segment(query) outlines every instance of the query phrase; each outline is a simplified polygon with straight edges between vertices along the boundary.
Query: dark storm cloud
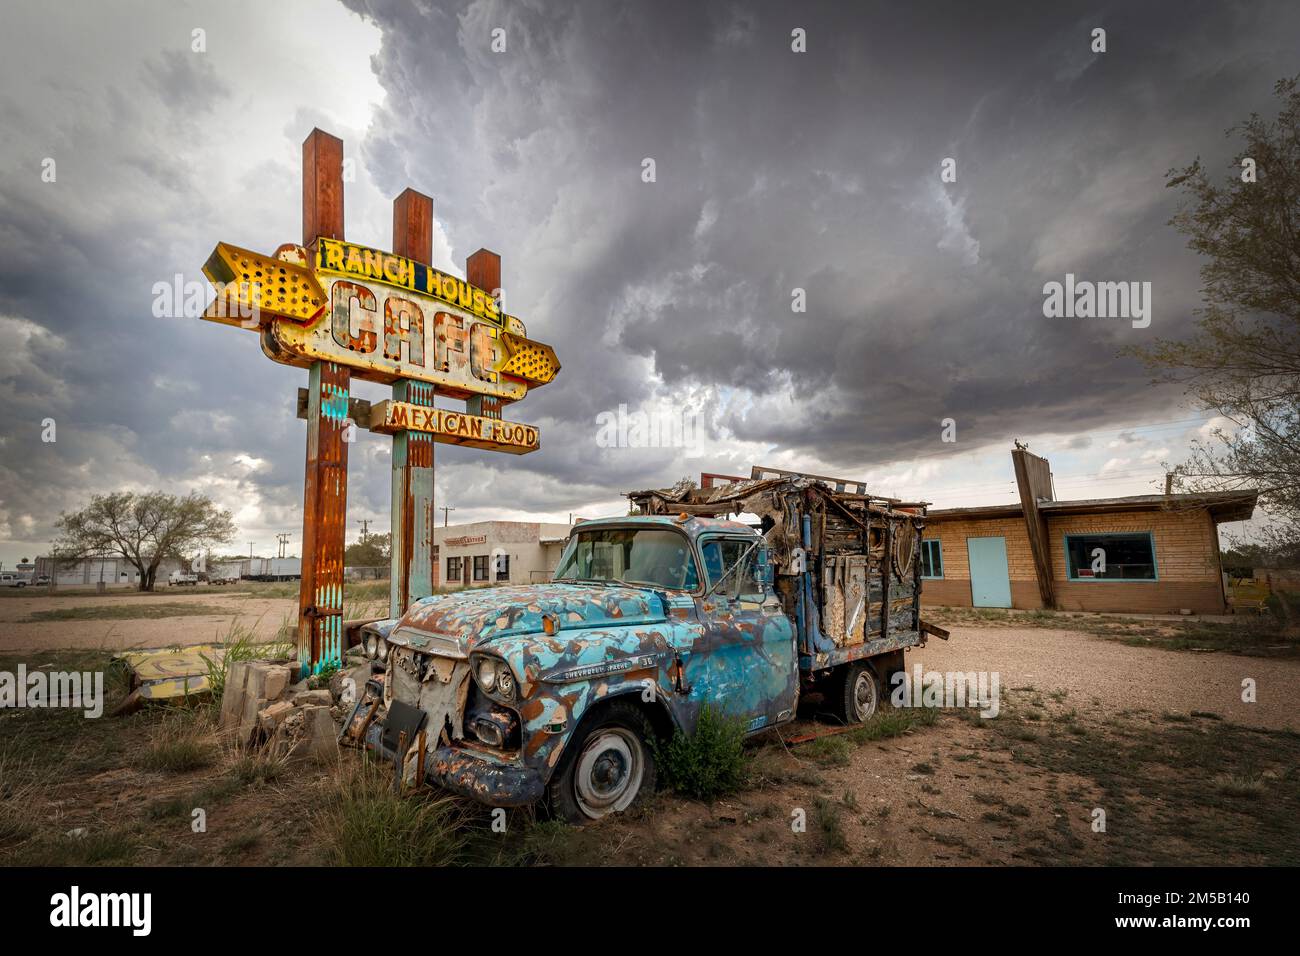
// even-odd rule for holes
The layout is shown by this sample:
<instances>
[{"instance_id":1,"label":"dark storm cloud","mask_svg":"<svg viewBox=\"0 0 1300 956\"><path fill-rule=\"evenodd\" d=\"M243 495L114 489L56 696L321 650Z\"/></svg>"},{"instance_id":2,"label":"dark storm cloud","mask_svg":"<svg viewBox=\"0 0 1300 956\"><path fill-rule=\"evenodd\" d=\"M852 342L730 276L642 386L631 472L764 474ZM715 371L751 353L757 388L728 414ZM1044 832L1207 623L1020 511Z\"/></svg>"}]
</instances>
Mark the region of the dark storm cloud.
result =
<instances>
[{"instance_id":1,"label":"dark storm cloud","mask_svg":"<svg viewBox=\"0 0 1300 956\"><path fill-rule=\"evenodd\" d=\"M367 130L347 143L384 197L409 185L427 192L459 262L481 245L502 253L508 306L560 354L564 372L507 416L542 426L543 451L523 459L439 446L438 489L460 518L501 507L557 514L696 471L742 466L748 449L770 447L839 469L933 452L942 418L955 417L962 443L1163 418L1174 396L1153 392L1119 346L1184 329L1197 302L1197 260L1165 224L1176 198L1163 188L1164 171L1200 155L1219 168L1234 159L1221 131L1253 110L1269 112L1273 80L1296 72L1300 11L1291 4L974 4L388 3L346 0L384 32L372 69L387 95ZM330 128L328 108L285 67L298 101L276 143L212 121L215 106L246 108L267 91L218 59L231 40L213 29L211 61L186 55L188 32L176 31L94 89L0 90L6 173L0 180L0 317L10 341L0 369L7 414L0 426L0 506L42 526L84 491L218 474L261 498L270 524L300 522L303 429L289 410L302 373L262 361L250 336L190 320L153 318L154 283L194 277L217 238L268 251L298 232L296 146L314 123ZM702 393L716 404L708 420L716 451L694 459L667 449L599 448L595 417L622 404L698 401ZM1069 271L1086 278L1153 282L1156 317L1145 332L1120 321L1044 319L1041 286ZM353 449L349 509L358 517L388 513L388 443L367 438ZM216 193L199 158L221 156L239 176ZM41 444L39 422L48 414L61 420L58 446ZM57 189L34 173L45 155L59 158ZM1108 30L1108 53L1089 52L1092 28ZM938 182L942 158L957 159L957 183ZM807 30L808 53L790 52L792 28ZM656 160L657 183L641 182L643 158ZM807 312L791 312L792 289L806 290ZM507 52L490 49L496 27L506 30ZM59 51L75 76L79 52Z\"/></svg>"},{"instance_id":2,"label":"dark storm cloud","mask_svg":"<svg viewBox=\"0 0 1300 956\"><path fill-rule=\"evenodd\" d=\"M562 382L529 399L530 407L576 424L649 390L624 360L648 358L670 394L683 383L708 383L796 397L777 414L732 414L725 421L735 435L831 461L862 463L873 448L898 456L935 442L940 418L955 416L968 440L1095 426L1121 415L1159 414L1176 396L1149 391L1140 367L1115 355L1121 345L1183 330L1196 303L1197 263L1166 224L1175 198L1164 190L1165 170L1201 154L1218 164L1232 159L1221 130L1252 109L1266 108L1274 79L1296 68L1295 53L1276 40L1300 26L1295 7L1209 4L1019 5L774 5L587 3L569 6L474 3L451 8L346 0L385 29L385 42L374 68L390 96L366 145L395 190L408 178L432 183L458 251L497 242L520 309L566 362ZM1042 284L1070 272L1082 278L1153 282L1156 320L1146 333L1117 320L1049 320L1042 317ZM957 159L957 183L939 184L940 160ZM808 54L790 52L790 31L807 30ZM641 158L656 159L658 182L640 182ZM1106 54L1089 50L1094 26L1108 30ZM790 311L793 288L807 289L807 313ZM507 52L491 53L491 30L505 29Z\"/></svg>"}]
</instances>

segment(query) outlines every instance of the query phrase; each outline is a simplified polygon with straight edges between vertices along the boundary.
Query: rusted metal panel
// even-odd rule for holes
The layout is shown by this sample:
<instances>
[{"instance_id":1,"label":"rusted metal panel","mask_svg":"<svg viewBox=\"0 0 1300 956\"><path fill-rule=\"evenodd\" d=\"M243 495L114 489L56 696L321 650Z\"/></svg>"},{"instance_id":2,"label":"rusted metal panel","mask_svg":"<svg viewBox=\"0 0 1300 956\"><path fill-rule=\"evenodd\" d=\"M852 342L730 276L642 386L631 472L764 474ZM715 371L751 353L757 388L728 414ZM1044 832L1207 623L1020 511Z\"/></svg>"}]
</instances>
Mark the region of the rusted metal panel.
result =
<instances>
[{"instance_id":1,"label":"rusted metal panel","mask_svg":"<svg viewBox=\"0 0 1300 956\"><path fill-rule=\"evenodd\" d=\"M481 248L467 258L466 278L472 285L485 290L490 294L495 296L502 287L501 278L501 257L496 253L485 248Z\"/></svg>"},{"instance_id":2,"label":"rusted metal panel","mask_svg":"<svg viewBox=\"0 0 1300 956\"><path fill-rule=\"evenodd\" d=\"M394 201L393 218L393 251L396 255L428 265L432 264L433 210L431 197L407 187Z\"/></svg>"},{"instance_id":3,"label":"rusted metal panel","mask_svg":"<svg viewBox=\"0 0 1300 956\"><path fill-rule=\"evenodd\" d=\"M316 363L309 374L302 573L298 633L298 660L303 667L315 672L331 661L341 662L343 646L343 580L346 515L348 443L345 439L348 426L350 375L348 369L333 363Z\"/></svg>"},{"instance_id":4,"label":"rusted metal panel","mask_svg":"<svg viewBox=\"0 0 1300 956\"><path fill-rule=\"evenodd\" d=\"M315 127L304 141L302 154L303 182L302 205L303 246L308 246L318 237L342 238L344 234L343 140Z\"/></svg>"}]
</instances>

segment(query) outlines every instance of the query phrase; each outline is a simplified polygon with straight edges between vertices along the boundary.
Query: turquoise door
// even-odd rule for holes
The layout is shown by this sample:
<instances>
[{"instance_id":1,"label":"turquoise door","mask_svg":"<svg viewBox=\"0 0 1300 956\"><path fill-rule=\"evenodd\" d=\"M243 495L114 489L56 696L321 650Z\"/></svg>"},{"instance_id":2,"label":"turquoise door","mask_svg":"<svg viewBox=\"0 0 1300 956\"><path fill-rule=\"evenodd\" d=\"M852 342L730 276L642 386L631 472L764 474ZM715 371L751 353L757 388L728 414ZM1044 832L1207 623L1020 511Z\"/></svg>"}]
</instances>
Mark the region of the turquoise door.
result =
<instances>
[{"instance_id":1,"label":"turquoise door","mask_svg":"<svg viewBox=\"0 0 1300 956\"><path fill-rule=\"evenodd\" d=\"M969 537L967 541L973 606L1007 608L1012 607L1005 537Z\"/></svg>"}]
</instances>

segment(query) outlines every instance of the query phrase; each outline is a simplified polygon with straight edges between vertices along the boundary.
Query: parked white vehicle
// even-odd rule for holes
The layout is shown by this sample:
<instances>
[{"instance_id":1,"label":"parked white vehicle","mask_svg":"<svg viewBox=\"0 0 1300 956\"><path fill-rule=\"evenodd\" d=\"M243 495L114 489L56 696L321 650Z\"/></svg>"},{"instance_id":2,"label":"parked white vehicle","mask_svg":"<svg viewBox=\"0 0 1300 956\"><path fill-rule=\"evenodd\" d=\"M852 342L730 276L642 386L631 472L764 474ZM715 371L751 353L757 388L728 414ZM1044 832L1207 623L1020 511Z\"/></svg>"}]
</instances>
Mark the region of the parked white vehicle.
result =
<instances>
[{"instance_id":1,"label":"parked white vehicle","mask_svg":"<svg viewBox=\"0 0 1300 956\"><path fill-rule=\"evenodd\" d=\"M0 587L8 587L23 588L27 586L29 582L26 576L20 574L8 572L4 572L0 574Z\"/></svg>"},{"instance_id":2,"label":"parked white vehicle","mask_svg":"<svg viewBox=\"0 0 1300 956\"><path fill-rule=\"evenodd\" d=\"M168 578L168 586L197 586L199 582L197 574L188 574L178 571L173 571Z\"/></svg>"}]
</instances>

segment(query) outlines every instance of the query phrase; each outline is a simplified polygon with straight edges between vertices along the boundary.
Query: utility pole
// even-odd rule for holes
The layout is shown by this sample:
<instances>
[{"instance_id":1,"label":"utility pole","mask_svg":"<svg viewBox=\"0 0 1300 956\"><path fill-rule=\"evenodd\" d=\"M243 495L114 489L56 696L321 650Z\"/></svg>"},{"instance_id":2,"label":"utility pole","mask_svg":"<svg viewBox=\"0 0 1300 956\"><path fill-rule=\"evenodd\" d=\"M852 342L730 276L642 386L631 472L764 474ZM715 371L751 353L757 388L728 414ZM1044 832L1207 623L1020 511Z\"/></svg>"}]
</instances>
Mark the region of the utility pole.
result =
<instances>
[{"instance_id":1,"label":"utility pole","mask_svg":"<svg viewBox=\"0 0 1300 956\"><path fill-rule=\"evenodd\" d=\"M362 527L361 537L360 540L364 544L368 536L368 527L371 519L361 519L357 521Z\"/></svg>"},{"instance_id":2,"label":"utility pole","mask_svg":"<svg viewBox=\"0 0 1300 956\"><path fill-rule=\"evenodd\" d=\"M284 558L288 541L290 537L290 533L279 533L276 535L279 545L279 551L278 555L280 558Z\"/></svg>"},{"instance_id":3,"label":"utility pole","mask_svg":"<svg viewBox=\"0 0 1300 956\"><path fill-rule=\"evenodd\" d=\"M457 510L453 507L444 507L439 508L444 512L444 528L448 527L448 512L452 510Z\"/></svg>"}]
</instances>

